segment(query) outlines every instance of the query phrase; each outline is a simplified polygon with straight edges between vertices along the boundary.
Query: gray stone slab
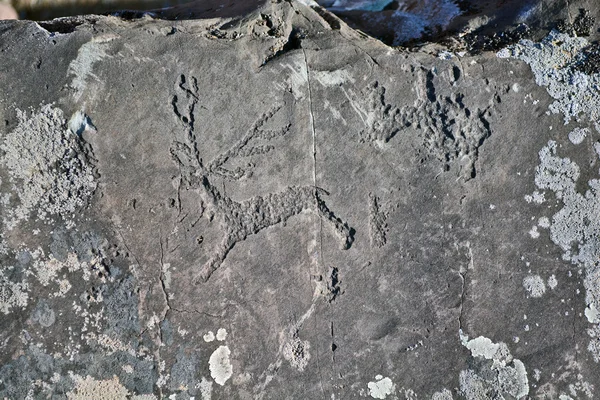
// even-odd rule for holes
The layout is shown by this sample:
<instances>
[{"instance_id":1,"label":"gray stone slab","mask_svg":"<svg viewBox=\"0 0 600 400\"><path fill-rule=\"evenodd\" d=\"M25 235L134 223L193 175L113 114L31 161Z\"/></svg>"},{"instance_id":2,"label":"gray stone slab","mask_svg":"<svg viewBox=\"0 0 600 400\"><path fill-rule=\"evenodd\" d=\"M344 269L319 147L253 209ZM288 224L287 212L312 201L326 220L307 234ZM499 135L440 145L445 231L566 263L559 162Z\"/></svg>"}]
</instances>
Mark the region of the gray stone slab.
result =
<instances>
[{"instance_id":1,"label":"gray stone slab","mask_svg":"<svg viewBox=\"0 0 600 400\"><path fill-rule=\"evenodd\" d=\"M598 259L598 160L600 156L595 103L597 77L575 68L588 40L553 35L540 44L524 41L497 54L437 56L443 49L433 44L413 52L390 48L349 28L334 17L296 2L258 2L237 13L183 21L89 16L38 24L26 21L0 22L0 179L2 230L0 246L0 398L343 399L436 399L593 398L600 374Z\"/></svg>"}]
</instances>

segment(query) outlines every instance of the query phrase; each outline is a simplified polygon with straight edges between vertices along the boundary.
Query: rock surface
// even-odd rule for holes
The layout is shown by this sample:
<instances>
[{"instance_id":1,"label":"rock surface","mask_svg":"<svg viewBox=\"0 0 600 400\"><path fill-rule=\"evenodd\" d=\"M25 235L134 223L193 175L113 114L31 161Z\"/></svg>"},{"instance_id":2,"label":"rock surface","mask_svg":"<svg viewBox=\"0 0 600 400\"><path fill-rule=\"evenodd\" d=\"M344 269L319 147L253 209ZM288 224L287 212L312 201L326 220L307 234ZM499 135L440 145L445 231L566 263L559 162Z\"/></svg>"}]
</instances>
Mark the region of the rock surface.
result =
<instances>
[{"instance_id":1,"label":"rock surface","mask_svg":"<svg viewBox=\"0 0 600 400\"><path fill-rule=\"evenodd\" d=\"M330 13L294 1L226 2L224 7L187 14L170 9L172 20L91 16L35 23L26 21L0 21L0 194L2 225L0 248L0 398L115 399L446 399L592 399L600 388L600 216L598 86L593 45L586 39L554 31L539 43L523 41L496 52L459 56L433 44L412 52L394 49L355 31Z\"/></svg>"}]
</instances>

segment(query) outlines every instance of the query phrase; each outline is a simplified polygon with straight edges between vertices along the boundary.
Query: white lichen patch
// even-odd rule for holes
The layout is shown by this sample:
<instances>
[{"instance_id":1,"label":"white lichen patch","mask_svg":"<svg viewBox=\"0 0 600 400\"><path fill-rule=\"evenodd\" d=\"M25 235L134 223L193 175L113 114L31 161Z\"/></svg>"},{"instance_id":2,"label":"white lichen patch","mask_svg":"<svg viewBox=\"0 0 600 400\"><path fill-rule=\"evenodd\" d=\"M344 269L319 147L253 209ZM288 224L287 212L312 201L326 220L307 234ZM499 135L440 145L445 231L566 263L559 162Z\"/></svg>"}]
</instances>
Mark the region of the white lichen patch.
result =
<instances>
[{"instance_id":1,"label":"white lichen patch","mask_svg":"<svg viewBox=\"0 0 600 400\"><path fill-rule=\"evenodd\" d=\"M71 283L66 279L59 279L57 282L58 286L58 290L51 295L54 297L64 297L66 294L72 287Z\"/></svg>"},{"instance_id":2,"label":"white lichen patch","mask_svg":"<svg viewBox=\"0 0 600 400\"><path fill-rule=\"evenodd\" d=\"M375 381L369 382L367 386L369 391L369 395L373 398L378 399L385 399L395 391L395 385L389 377L385 377L385 379L382 375L378 375L375 377Z\"/></svg>"},{"instance_id":3,"label":"white lichen patch","mask_svg":"<svg viewBox=\"0 0 600 400\"><path fill-rule=\"evenodd\" d=\"M203 335L203 340L208 343L209 342L213 342L215 340L215 336L213 332L211 331L210 330L207 334Z\"/></svg>"},{"instance_id":4,"label":"white lichen patch","mask_svg":"<svg viewBox=\"0 0 600 400\"><path fill-rule=\"evenodd\" d=\"M230 379L233 373L233 368L230 360L230 356L231 352L227 346L219 346L211 355L209 359L209 369L212 377L216 383L222 386Z\"/></svg>"},{"instance_id":5,"label":"white lichen patch","mask_svg":"<svg viewBox=\"0 0 600 400\"><path fill-rule=\"evenodd\" d=\"M97 335L91 332L84 336L87 342L95 341L98 345L105 349L107 355L113 354L117 352L128 353L135 357L136 353L135 350L128 345L123 343L122 341L116 338L110 336L106 334L101 334Z\"/></svg>"},{"instance_id":6,"label":"white lichen patch","mask_svg":"<svg viewBox=\"0 0 600 400\"><path fill-rule=\"evenodd\" d=\"M586 307L584 312L586 317L590 323L600 323L600 311L596 308L596 304L592 303Z\"/></svg>"},{"instance_id":7,"label":"white lichen patch","mask_svg":"<svg viewBox=\"0 0 600 400\"><path fill-rule=\"evenodd\" d=\"M417 400L418 398L418 397L417 393L413 390L409 388L409 389L403 387L398 391L403 392L404 398L407 400Z\"/></svg>"},{"instance_id":8,"label":"white lichen patch","mask_svg":"<svg viewBox=\"0 0 600 400\"><path fill-rule=\"evenodd\" d=\"M592 339L588 345L588 349L592 355L595 362L598 363L600 362L600 324L596 323L593 328L589 329L587 333ZM594 320L598 322L598 316L596 313Z\"/></svg>"},{"instance_id":9,"label":"white lichen patch","mask_svg":"<svg viewBox=\"0 0 600 400\"><path fill-rule=\"evenodd\" d=\"M555 114L562 113L566 124L573 118L577 118L581 114L585 114L592 121L597 121L600 116L600 93L597 89L600 85L600 78L598 74L588 75L572 67L583 60L581 51L591 44L584 38L574 37L553 30L541 43L535 43L529 40L524 40L497 54L503 58L510 56L525 61L530 67L534 75L537 84L546 88L551 97L556 100L550 105L550 111Z\"/></svg>"},{"instance_id":10,"label":"white lichen patch","mask_svg":"<svg viewBox=\"0 0 600 400\"><path fill-rule=\"evenodd\" d=\"M528 293L529 296L536 298L542 297L546 290L546 287L543 279L538 275L532 275L524 278L523 281L523 286Z\"/></svg>"},{"instance_id":11,"label":"white lichen patch","mask_svg":"<svg viewBox=\"0 0 600 400\"><path fill-rule=\"evenodd\" d=\"M558 283L557 279L555 275L552 275L548 278L547 283L548 287L552 290L553 290L557 287Z\"/></svg>"},{"instance_id":12,"label":"white lichen patch","mask_svg":"<svg viewBox=\"0 0 600 400\"><path fill-rule=\"evenodd\" d=\"M180 327L178 327L177 330L178 334L182 337L185 337L189 332L187 330Z\"/></svg>"},{"instance_id":13,"label":"white lichen patch","mask_svg":"<svg viewBox=\"0 0 600 400\"><path fill-rule=\"evenodd\" d=\"M90 376L83 378L75 375L75 388L71 391L67 393L67 400L88 400L92 399L103 400L125 400L129 398L129 392L119 381L118 377L114 376L111 380L97 380Z\"/></svg>"},{"instance_id":14,"label":"white lichen patch","mask_svg":"<svg viewBox=\"0 0 600 400\"><path fill-rule=\"evenodd\" d=\"M8 170L13 191L19 202L6 209L5 226L9 229L14 228L19 221L24 220L36 209L38 219L44 220L49 215L59 215L66 219L72 215L77 209L85 205L96 188L96 183L93 176L93 170L82 150L81 139L70 131L64 118L62 110L51 105L43 105L38 113L34 112L29 115L21 110L17 110L18 123L15 129L7 134L0 148L5 153L0 161Z\"/></svg>"},{"instance_id":15,"label":"white lichen patch","mask_svg":"<svg viewBox=\"0 0 600 400\"><path fill-rule=\"evenodd\" d=\"M520 360L513 358L506 344L501 342L496 344L489 339L481 336L471 340L460 331L460 338L463 345L471 351L471 356L477 360L476 366L461 372L459 377L460 393L468 400L481 400L494 398L501 399L507 397L521 399L529 394L529 387L526 369L524 365Z\"/></svg>"},{"instance_id":16,"label":"white lichen patch","mask_svg":"<svg viewBox=\"0 0 600 400\"><path fill-rule=\"evenodd\" d=\"M36 277L42 286L47 286L56 279L57 276L61 271L64 267L64 264L51 256L49 260L44 261L40 260L35 260L33 264L33 269Z\"/></svg>"},{"instance_id":17,"label":"white lichen patch","mask_svg":"<svg viewBox=\"0 0 600 400\"><path fill-rule=\"evenodd\" d=\"M204 377L203 376L201 380L196 386L196 388L200 390L201 398L203 400L211 400L213 387L212 389L213 382L209 380Z\"/></svg>"},{"instance_id":18,"label":"white lichen patch","mask_svg":"<svg viewBox=\"0 0 600 400\"><path fill-rule=\"evenodd\" d=\"M589 129L585 128L581 128L577 127L569 133L568 137L571 142L576 145L581 144L589 133Z\"/></svg>"},{"instance_id":19,"label":"white lichen patch","mask_svg":"<svg viewBox=\"0 0 600 400\"><path fill-rule=\"evenodd\" d=\"M222 328L219 328L216 335L216 339L219 341L225 341L227 337L227 333L226 329Z\"/></svg>"},{"instance_id":20,"label":"white lichen patch","mask_svg":"<svg viewBox=\"0 0 600 400\"><path fill-rule=\"evenodd\" d=\"M588 181L588 190L583 194L579 192L576 187L580 174L579 166L568 158L562 158L557 155L557 143L550 140L547 145L540 150L539 155L540 163L536 169L535 182L539 189L552 191L556 197L563 203L563 207L552 217L552 223L550 227L550 239L563 250L563 259L577 265L584 273L584 277L586 316L591 323L598 323L596 311L600 309L600 218L600 180L594 179ZM588 349L594 354L594 359L600 362L600 347L595 344L599 340L593 335L594 329L587 331L593 338Z\"/></svg>"},{"instance_id":21,"label":"white lichen patch","mask_svg":"<svg viewBox=\"0 0 600 400\"><path fill-rule=\"evenodd\" d=\"M162 388L166 386L168 381L170 377L170 374L163 374L163 371L160 371L159 376L155 384L156 384L157 387Z\"/></svg>"},{"instance_id":22,"label":"white lichen patch","mask_svg":"<svg viewBox=\"0 0 600 400\"><path fill-rule=\"evenodd\" d=\"M472 357L482 357L489 360L493 359L495 355L499 352L501 345L493 343L490 339L480 336L469 341L467 336L461 336L461 341L464 346L471 351Z\"/></svg>"},{"instance_id":23,"label":"white lichen patch","mask_svg":"<svg viewBox=\"0 0 600 400\"><path fill-rule=\"evenodd\" d=\"M535 239L539 238L540 234L537 228L537 226L533 226L528 233L534 239Z\"/></svg>"},{"instance_id":24,"label":"white lichen patch","mask_svg":"<svg viewBox=\"0 0 600 400\"><path fill-rule=\"evenodd\" d=\"M26 271L27 274L34 275L42 286L56 285L57 290L50 295L53 297L62 297L71 289L72 285L66 277L65 273L81 272L83 280L89 280L93 266L99 262L99 258L95 257L90 263L79 261L78 256L74 253L69 253L64 262L59 261L52 255L46 259L43 249L39 248L31 253L33 261L31 269ZM102 300L98 295L95 300L98 302Z\"/></svg>"},{"instance_id":25,"label":"white lichen patch","mask_svg":"<svg viewBox=\"0 0 600 400\"><path fill-rule=\"evenodd\" d=\"M543 192L534 191L531 195L525 195L525 198L526 202L530 203L532 202L537 204L541 204L545 202L545 196Z\"/></svg>"},{"instance_id":26,"label":"white lichen patch","mask_svg":"<svg viewBox=\"0 0 600 400\"><path fill-rule=\"evenodd\" d=\"M550 221L548 218L548 217L543 216L538 219L538 225L540 228L547 229L551 226Z\"/></svg>"}]
</instances>

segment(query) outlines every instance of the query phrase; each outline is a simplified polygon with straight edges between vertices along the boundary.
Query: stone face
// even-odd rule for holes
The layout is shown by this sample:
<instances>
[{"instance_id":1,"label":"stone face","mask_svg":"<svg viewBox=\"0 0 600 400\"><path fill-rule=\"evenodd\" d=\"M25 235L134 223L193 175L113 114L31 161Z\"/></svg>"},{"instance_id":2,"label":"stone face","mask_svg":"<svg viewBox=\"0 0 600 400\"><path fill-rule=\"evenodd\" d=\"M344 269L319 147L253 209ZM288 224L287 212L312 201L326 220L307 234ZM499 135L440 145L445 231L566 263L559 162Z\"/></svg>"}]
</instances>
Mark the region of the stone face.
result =
<instances>
[{"instance_id":1,"label":"stone face","mask_svg":"<svg viewBox=\"0 0 600 400\"><path fill-rule=\"evenodd\" d=\"M297 2L229 3L222 17L214 9L198 12L205 18L178 21L91 16L46 22L0 21L0 193L2 224L0 247L0 398L113 398L250 399L375 398L382 399L593 398L600 381L597 198L600 138L591 104L579 104L577 87L598 78L579 69L585 39L552 35L540 45L525 41L498 53L437 57L443 49L432 45L415 52L400 51L353 31L336 17ZM544 50L560 64L545 64ZM585 86L592 100L598 88Z\"/></svg>"}]
</instances>

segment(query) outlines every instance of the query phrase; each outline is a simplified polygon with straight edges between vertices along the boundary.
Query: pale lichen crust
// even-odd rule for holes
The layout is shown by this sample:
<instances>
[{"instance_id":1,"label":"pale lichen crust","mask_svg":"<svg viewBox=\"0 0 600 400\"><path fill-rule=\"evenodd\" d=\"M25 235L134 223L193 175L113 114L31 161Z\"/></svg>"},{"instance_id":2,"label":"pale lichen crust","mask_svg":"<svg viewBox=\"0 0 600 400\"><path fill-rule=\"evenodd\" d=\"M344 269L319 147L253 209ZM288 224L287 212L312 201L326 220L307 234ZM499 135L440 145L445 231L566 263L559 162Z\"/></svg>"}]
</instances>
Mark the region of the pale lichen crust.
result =
<instances>
[{"instance_id":1,"label":"pale lichen crust","mask_svg":"<svg viewBox=\"0 0 600 400\"><path fill-rule=\"evenodd\" d=\"M525 366L522 362L512 356L507 345L501 342L495 343L491 340L482 336L469 340L469 337L460 332L460 336L463 346L470 350L471 355L476 362L468 369L461 372L459 377L460 393L468 400L476 400L514 398L518 399L523 398L529 394L529 383Z\"/></svg>"},{"instance_id":2,"label":"pale lichen crust","mask_svg":"<svg viewBox=\"0 0 600 400\"><path fill-rule=\"evenodd\" d=\"M573 37L557 31L553 31L539 43L528 40L523 40L518 44L509 47L498 52L497 57L506 58L512 57L526 62L530 67L533 73L537 84L546 88L549 95L555 100L550 106L550 112L563 114L565 125L573 119L579 121L582 116L587 116L590 121L597 121L600 117L600 93L597 89L600 85L600 74L589 75L580 70L581 63L585 63L585 50L590 44L585 38Z\"/></svg>"},{"instance_id":3,"label":"pale lichen crust","mask_svg":"<svg viewBox=\"0 0 600 400\"><path fill-rule=\"evenodd\" d=\"M550 229L550 239L563 250L563 259L579 267L584 274L585 300L586 307L584 313L589 323L595 325L587 331L591 339L588 348L596 362L600 362L600 283L600 222L597 217L600 213L600 179L589 179L583 193L578 187L582 172L579 165L569 158L558 156L559 143L551 139L539 152L539 163L535 175L536 192L543 200L548 191L563 205L550 219L544 217L540 218L540 227ZM524 40L497 53L500 58L512 57L524 61L529 65L538 85L545 87L549 95L555 100L549 107L548 113L563 114L565 125L573 121L592 124L600 133L600 89L600 75L581 67L588 63L590 42L584 38L572 37L566 34L553 31L539 43L528 40ZM529 276L523 283L531 297L540 297L545 290L543 282ZM591 135L589 128L575 127L568 135L568 140L574 145L579 145ZM557 285L555 278L548 282L551 289ZM593 148L600 154L597 142Z\"/></svg>"},{"instance_id":4,"label":"pale lichen crust","mask_svg":"<svg viewBox=\"0 0 600 400\"><path fill-rule=\"evenodd\" d=\"M0 164L8 169L11 193L15 193L19 200L10 198L5 200L4 224L7 229L13 229L20 221L27 220L34 211L38 219L44 220L53 215L60 215L65 220L69 218L81 207L85 205L95 190L97 185L89 155L90 150L86 148L81 137L70 129L61 109L49 104L42 106L38 112L33 111L29 114L17 109L18 125L6 135L0 147L3 153Z\"/></svg>"}]
</instances>

